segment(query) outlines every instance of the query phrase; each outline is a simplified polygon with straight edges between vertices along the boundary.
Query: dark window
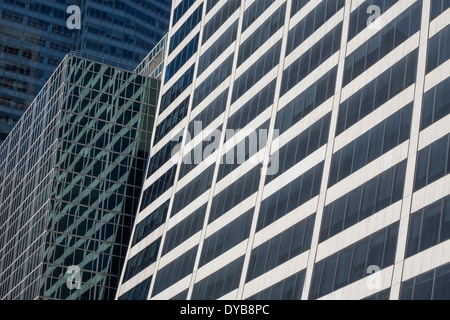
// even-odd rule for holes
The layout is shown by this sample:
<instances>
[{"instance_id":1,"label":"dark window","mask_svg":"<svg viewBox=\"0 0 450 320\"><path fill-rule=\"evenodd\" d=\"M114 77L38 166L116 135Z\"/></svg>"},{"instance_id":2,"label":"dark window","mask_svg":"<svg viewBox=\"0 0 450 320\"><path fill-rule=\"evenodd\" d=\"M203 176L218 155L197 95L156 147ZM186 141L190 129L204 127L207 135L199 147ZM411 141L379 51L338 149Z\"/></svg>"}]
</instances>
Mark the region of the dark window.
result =
<instances>
[{"instance_id":1,"label":"dark window","mask_svg":"<svg viewBox=\"0 0 450 320\"><path fill-rule=\"evenodd\" d=\"M205 25L203 29L203 38L202 43L204 44L223 24L241 5L241 0L230 0L225 3L209 21Z\"/></svg>"},{"instance_id":2,"label":"dark window","mask_svg":"<svg viewBox=\"0 0 450 320\"><path fill-rule=\"evenodd\" d=\"M433 20L442 13L447 10L450 6L450 2L447 0L432 0L431 5L431 12L430 21Z\"/></svg>"},{"instance_id":3,"label":"dark window","mask_svg":"<svg viewBox=\"0 0 450 320\"><path fill-rule=\"evenodd\" d=\"M123 278L123 282L127 281L149 266L156 261L161 242L161 238L159 238L132 257L127 261L126 267Z\"/></svg>"},{"instance_id":4,"label":"dark window","mask_svg":"<svg viewBox=\"0 0 450 320\"><path fill-rule=\"evenodd\" d=\"M450 37L450 25L443 29L435 35L428 41L427 62L427 68L426 72L428 73L432 71L445 62L450 58L450 43L448 40Z\"/></svg>"},{"instance_id":5,"label":"dark window","mask_svg":"<svg viewBox=\"0 0 450 320\"><path fill-rule=\"evenodd\" d=\"M445 117L450 113L450 77L440 83L436 86L425 93L423 99L422 113L421 124L421 130L422 130L428 127L432 124Z\"/></svg>"},{"instance_id":6,"label":"dark window","mask_svg":"<svg viewBox=\"0 0 450 320\"><path fill-rule=\"evenodd\" d=\"M173 51L187 36L197 25L200 21L202 17L203 3L202 3L176 32L170 37L169 54L173 52Z\"/></svg>"},{"instance_id":7,"label":"dark window","mask_svg":"<svg viewBox=\"0 0 450 320\"><path fill-rule=\"evenodd\" d=\"M168 200L137 224L135 228L132 244L132 246L139 242L163 224L165 223L169 204L170 200Z\"/></svg>"},{"instance_id":8,"label":"dark window","mask_svg":"<svg viewBox=\"0 0 450 320\"><path fill-rule=\"evenodd\" d=\"M261 16L261 14L276 0L256 0L246 9L244 13L243 18L242 32L244 32L257 18Z\"/></svg>"}]
</instances>

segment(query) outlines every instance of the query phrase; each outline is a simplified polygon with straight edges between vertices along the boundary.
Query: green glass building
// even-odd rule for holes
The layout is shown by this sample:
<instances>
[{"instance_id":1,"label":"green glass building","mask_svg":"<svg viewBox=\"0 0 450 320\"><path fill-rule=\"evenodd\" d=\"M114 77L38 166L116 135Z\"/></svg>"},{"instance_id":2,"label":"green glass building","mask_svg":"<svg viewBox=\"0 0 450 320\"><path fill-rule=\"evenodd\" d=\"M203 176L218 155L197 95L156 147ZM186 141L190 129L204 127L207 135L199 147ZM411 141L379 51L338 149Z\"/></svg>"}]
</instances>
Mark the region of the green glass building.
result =
<instances>
[{"instance_id":1,"label":"green glass building","mask_svg":"<svg viewBox=\"0 0 450 320\"><path fill-rule=\"evenodd\" d=\"M113 299L115 294L137 207L149 151L150 141L160 84L159 80L116 68L72 55L67 55L0 148L0 299Z\"/></svg>"}]
</instances>

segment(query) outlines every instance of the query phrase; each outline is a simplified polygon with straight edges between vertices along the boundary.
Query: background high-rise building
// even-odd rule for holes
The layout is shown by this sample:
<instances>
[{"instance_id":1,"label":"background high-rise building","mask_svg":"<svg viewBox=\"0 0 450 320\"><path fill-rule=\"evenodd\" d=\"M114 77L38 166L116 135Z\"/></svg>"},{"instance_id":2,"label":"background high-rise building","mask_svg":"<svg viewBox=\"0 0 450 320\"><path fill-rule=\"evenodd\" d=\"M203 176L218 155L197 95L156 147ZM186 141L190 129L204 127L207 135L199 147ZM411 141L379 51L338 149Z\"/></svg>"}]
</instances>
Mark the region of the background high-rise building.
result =
<instances>
[{"instance_id":1,"label":"background high-rise building","mask_svg":"<svg viewBox=\"0 0 450 320\"><path fill-rule=\"evenodd\" d=\"M79 55L90 56L109 64L131 70L135 67L161 39L168 30L171 0L118 0L114 1L98 0L60 0L56 1L38 0L0 0L0 144L41 89L67 53L74 51ZM81 30L71 30L65 25L71 14L66 12L70 5L78 5L81 11Z\"/></svg>"},{"instance_id":2,"label":"background high-rise building","mask_svg":"<svg viewBox=\"0 0 450 320\"><path fill-rule=\"evenodd\" d=\"M160 84L158 80L68 54L59 66L0 148L0 299L114 299L138 204L149 148ZM74 288L77 268L81 284L80 289Z\"/></svg>"},{"instance_id":3,"label":"background high-rise building","mask_svg":"<svg viewBox=\"0 0 450 320\"><path fill-rule=\"evenodd\" d=\"M446 0L278 0L184 0L173 2L162 97L159 103L146 181L117 297L121 299L365 299L440 299L450 299L450 104L450 2ZM239 142L245 140L258 147L239 153ZM242 129L248 137L227 133L226 129ZM268 130L269 136L256 139L251 133Z\"/></svg>"}]
</instances>

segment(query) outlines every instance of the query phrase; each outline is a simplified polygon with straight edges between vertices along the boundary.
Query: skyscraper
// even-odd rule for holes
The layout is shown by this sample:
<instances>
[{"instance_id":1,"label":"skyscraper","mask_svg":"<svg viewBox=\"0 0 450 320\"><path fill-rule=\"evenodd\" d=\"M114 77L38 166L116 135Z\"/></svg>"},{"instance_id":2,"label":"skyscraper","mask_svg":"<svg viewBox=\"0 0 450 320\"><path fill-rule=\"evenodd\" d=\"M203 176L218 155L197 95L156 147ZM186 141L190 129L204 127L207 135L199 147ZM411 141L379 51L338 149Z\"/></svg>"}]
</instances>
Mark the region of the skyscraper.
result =
<instances>
[{"instance_id":1,"label":"skyscraper","mask_svg":"<svg viewBox=\"0 0 450 320\"><path fill-rule=\"evenodd\" d=\"M2 145L0 151L0 299L113 299L115 294L138 204L154 121L156 105L161 81L73 55L67 55Z\"/></svg>"},{"instance_id":2,"label":"skyscraper","mask_svg":"<svg viewBox=\"0 0 450 320\"><path fill-rule=\"evenodd\" d=\"M67 53L75 51L78 55L91 56L95 61L101 58L104 63L132 70L160 40L167 31L168 27L171 2L167 0L150 1L150 0L141 1L74 0L70 1L60 0L51 2L42 0L0 0L0 144L4 139L49 78ZM77 5L80 9L80 29L69 29L67 23L74 11L67 12L70 5Z\"/></svg>"},{"instance_id":3,"label":"skyscraper","mask_svg":"<svg viewBox=\"0 0 450 320\"><path fill-rule=\"evenodd\" d=\"M146 181L117 295L118 299L414 299L422 298L450 299L450 177L450 115L450 83L449 0L370 0L366 1L322 0L183 0L175 2L172 11L162 97L159 103Z\"/></svg>"}]
</instances>

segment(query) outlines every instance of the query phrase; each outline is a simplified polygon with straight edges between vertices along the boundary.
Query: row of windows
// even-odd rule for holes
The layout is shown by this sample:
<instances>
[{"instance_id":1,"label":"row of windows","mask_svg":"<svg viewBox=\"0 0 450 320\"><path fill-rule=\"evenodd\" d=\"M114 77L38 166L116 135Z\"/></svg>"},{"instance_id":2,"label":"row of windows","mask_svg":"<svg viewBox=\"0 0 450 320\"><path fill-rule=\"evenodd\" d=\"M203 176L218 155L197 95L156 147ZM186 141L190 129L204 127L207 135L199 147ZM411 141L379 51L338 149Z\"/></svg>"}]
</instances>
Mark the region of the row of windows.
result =
<instances>
[{"instance_id":1,"label":"row of windows","mask_svg":"<svg viewBox=\"0 0 450 320\"><path fill-rule=\"evenodd\" d=\"M243 16L242 33L259 17L263 14L262 13L276 0L256 0L246 9Z\"/></svg>"},{"instance_id":2,"label":"row of windows","mask_svg":"<svg viewBox=\"0 0 450 320\"><path fill-rule=\"evenodd\" d=\"M372 6L377 6L380 11L380 14L382 14L388 10L391 7L396 4L400 0L366 0L356 9L351 13L350 18L348 41L352 40L355 36L365 29L370 23L367 22L374 23L375 19L372 22L374 11L368 8ZM379 19L379 17L376 18Z\"/></svg>"},{"instance_id":3,"label":"row of windows","mask_svg":"<svg viewBox=\"0 0 450 320\"><path fill-rule=\"evenodd\" d=\"M161 241L161 237L146 247L141 251L127 261L126 269L123 278L123 282L127 281L149 266L156 261Z\"/></svg>"},{"instance_id":4,"label":"row of windows","mask_svg":"<svg viewBox=\"0 0 450 320\"><path fill-rule=\"evenodd\" d=\"M237 79L235 80L233 90L232 99L232 103L234 102L250 89L254 85L279 63L281 48L281 40L280 40L273 46L250 67Z\"/></svg>"},{"instance_id":5,"label":"row of windows","mask_svg":"<svg viewBox=\"0 0 450 320\"><path fill-rule=\"evenodd\" d=\"M450 37L450 25L446 27L431 38L428 43L427 60L427 68L426 72L428 73L435 69L441 65L449 59L450 59L450 44L448 40Z\"/></svg>"},{"instance_id":6,"label":"row of windows","mask_svg":"<svg viewBox=\"0 0 450 320\"><path fill-rule=\"evenodd\" d=\"M211 210L209 218L209 223L211 223L247 198L253 194L258 190L261 174L261 165L257 165L243 176L231 184L226 188L218 194L214 196L212 203Z\"/></svg>"},{"instance_id":7,"label":"row of windows","mask_svg":"<svg viewBox=\"0 0 450 320\"><path fill-rule=\"evenodd\" d=\"M227 48L236 40L239 20L236 20L208 49L199 59L198 65L197 78L201 74L224 52L226 48Z\"/></svg>"},{"instance_id":8,"label":"row of windows","mask_svg":"<svg viewBox=\"0 0 450 320\"><path fill-rule=\"evenodd\" d=\"M314 45L299 58L295 61L286 69L283 72L281 88L281 96L291 89L308 75L314 71L317 67L325 61L340 48L342 28L342 22L332 30Z\"/></svg>"},{"instance_id":9,"label":"row of windows","mask_svg":"<svg viewBox=\"0 0 450 320\"><path fill-rule=\"evenodd\" d=\"M421 22L422 0L415 3L403 13L353 52L346 58L343 85L345 86L384 57L395 48L405 41L415 33L420 30Z\"/></svg>"},{"instance_id":10,"label":"row of windows","mask_svg":"<svg viewBox=\"0 0 450 320\"><path fill-rule=\"evenodd\" d=\"M204 279L196 283L193 288L191 299L194 300L212 300L217 299L238 288L244 262L244 255Z\"/></svg>"},{"instance_id":11,"label":"row of windows","mask_svg":"<svg viewBox=\"0 0 450 320\"><path fill-rule=\"evenodd\" d=\"M262 90L255 94L252 98L233 114L228 118L227 125L227 129L234 129L232 130L242 129L264 111L271 105L273 104L275 93L276 83L276 79L265 86ZM230 135L225 138L229 139L233 136Z\"/></svg>"},{"instance_id":12,"label":"row of windows","mask_svg":"<svg viewBox=\"0 0 450 320\"><path fill-rule=\"evenodd\" d=\"M428 91L424 94L423 101L421 121L421 130L425 129L434 123L448 115L450 112L450 77L449 77Z\"/></svg>"},{"instance_id":13,"label":"row of windows","mask_svg":"<svg viewBox=\"0 0 450 320\"><path fill-rule=\"evenodd\" d=\"M406 161L403 161L362 185L343 196L325 207L320 230L319 243L324 241L345 230L371 216L383 209L402 199L403 195L406 170Z\"/></svg>"},{"instance_id":14,"label":"row of windows","mask_svg":"<svg viewBox=\"0 0 450 320\"><path fill-rule=\"evenodd\" d=\"M219 181L239 167L266 146L267 142L270 120L268 120L264 123L254 131L251 131L250 134L240 141L222 157L222 163L220 164L217 179Z\"/></svg>"},{"instance_id":15,"label":"row of windows","mask_svg":"<svg viewBox=\"0 0 450 320\"><path fill-rule=\"evenodd\" d=\"M310 249L312 236L316 214L314 214L301 221L252 250L246 279L246 283L271 270L298 255Z\"/></svg>"},{"instance_id":16,"label":"row of windows","mask_svg":"<svg viewBox=\"0 0 450 320\"><path fill-rule=\"evenodd\" d=\"M286 3L285 3L277 10L241 44L239 48L239 52L237 64L238 67L252 55L258 49L273 35L284 25L286 9Z\"/></svg>"},{"instance_id":17,"label":"row of windows","mask_svg":"<svg viewBox=\"0 0 450 320\"><path fill-rule=\"evenodd\" d=\"M415 82L417 66L418 50L416 49L407 56L398 62L364 87L354 94L340 105L336 133L338 135L362 119Z\"/></svg>"},{"instance_id":18,"label":"row of windows","mask_svg":"<svg viewBox=\"0 0 450 320\"><path fill-rule=\"evenodd\" d=\"M168 89L166 93L162 96L160 106L159 114L161 114L176 98L180 96L183 91L190 85L192 84L195 64L194 64L173 84L171 88Z\"/></svg>"},{"instance_id":19,"label":"row of windows","mask_svg":"<svg viewBox=\"0 0 450 320\"><path fill-rule=\"evenodd\" d=\"M285 107L278 111L275 124L275 129L278 129L280 135L286 131L292 126L298 122L314 110L324 102L334 95L337 75L337 65L316 82L290 102Z\"/></svg>"},{"instance_id":20,"label":"row of windows","mask_svg":"<svg viewBox=\"0 0 450 320\"><path fill-rule=\"evenodd\" d=\"M403 282L400 289L400 300L450 300L450 264L446 264Z\"/></svg>"},{"instance_id":21,"label":"row of windows","mask_svg":"<svg viewBox=\"0 0 450 320\"><path fill-rule=\"evenodd\" d=\"M302 292L304 283L305 275L305 270L303 270L275 284L252 296L246 299L249 300L301 300Z\"/></svg>"},{"instance_id":22,"label":"row of windows","mask_svg":"<svg viewBox=\"0 0 450 320\"><path fill-rule=\"evenodd\" d=\"M256 230L258 231L262 229L313 198L319 194L323 171L323 161L299 177L264 200L262 201Z\"/></svg>"},{"instance_id":23,"label":"row of windows","mask_svg":"<svg viewBox=\"0 0 450 320\"><path fill-rule=\"evenodd\" d=\"M166 191L171 187L172 187L175 179L176 165L175 165L165 173L157 180L143 192L142 196L141 211L149 205Z\"/></svg>"},{"instance_id":24,"label":"row of windows","mask_svg":"<svg viewBox=\"0 0 450 320\"><path fill-rule=\"evenodd\" d=\"M196 132L195 127L196 122L201 122L202 128L206 128L210 124L220 115L225 111L227 102L228 92L228 88L217 97L203 110L192 120L190 122L188 126L188 131L190 135L191 139L193 139L200 132Z\"/></svg>"},{"instance_id":25,"label":"row of windows","mask_svg":"<svg viewBox=\"0 0 450 320\"><path fill-rule=\"evenodd\" d=\"M198 46L199 34L197 34L180 52L167 66L165 76L165 83L167 83L177 71L181 69L181 68L197 51Z\"/></svg>"},{"instance_id":26,"label":"row of windows","mask_svg":"<svg viewBox=\"0 0 450 320\"><path fill-rule=\"evenodd\" d=\"M415 175L414 192L441 178L448 174L450 171L450 147L449 143L450 137L450 133L435 142L419 151Z\"/></svg>"},{"instance_id":27,"label":"row of windows","mask_svg":"<svg viewBox=\"0 0 450 320\"><path fill-rule=\"evenodd\" d=\"M289 31L288 38L286 56L288 55L296 48L308 38L331 18L335 14L342 8L344 7L345 1L343 0L326 0L320 2L310 13Z\"/></svg>"},{"instance_id":28,"label":"row of windows","mask_svg":"<svg viewBox=\"0 0 450 320\"><path fill-rule=\"evenodd\" d=\"M332 186L350 175L394 148L409 139L411 126L413 103L411 103L388 118L335 153L333 154L329 179L328 183L328 187Z\"/></svg>"},{"instance_id":29,"label":"row of windows","mask_svg":"<svg viewBox=\"0 0 450 320\"><path fill-rule=\"evenodd\" d=\"M243 214L204 240L202 252L199 264L199 268L218 257L230 249L247 239L249 235L254 212L254 207L252 209Z\"/></svg>"},{"instance_id":30,"label":"row of windows","mask_svg":"<svg viewBox=\"0 0 450 320\"><path fill-rule=\"evenodd\" d=\"M446 197L433 203L411 215L410 220L405 258L408 258L431 247L450 239L450 196Z\"/></svg>"},{"instance_id":31,"label":"row of windows","mask_svg":"<svg viewBox=\"0 0 450 320\"><path fill-rule=\"evenodd\" d=\"M307 4L312 0L292 0L291 9L291 18L298 12Z\"/></svg>"},{"instance_id":32,"label":"row of windows","mask_svg":"<svg viewBox=\"0 0 450 320\"><path fill-rule=\"evenodd\" d=\"M187 289L183 291L169 299L170 300L178 300L182 301L183 300L187 300L188 291L190 290Z\"/></svg>"},{"instance_id":33,"label":"row of windows","mask_svg":"<svg viewBox=\"0 0 450 320\"><path fill-rule=\"evenodd\" d=\"M163 247L162 256L166 254L202 229L206 212L206 204L196 210L183 220L166 232L166 236Z\"/></svg>"},{"instance_id":34,"label":"row of windows","mask_svg":"<svg viewBox=\"0 0 450 320\"><path fill-rule=\"evenodd\" d=\"M203 30L203 34L202 45L214 34L235 11L239 8L241 4L241 0L228 0L208 22L204 26Z\"/></svg>"},{"instance_id":35,"label":"row of windows","mask_svg":"<svg viewBox=\"0 0 450 320\"><path fill-rule=\"evenodd\" d=\"M156 127L154 134L155 136L153 145L155 145L167 134L186 117L188 110L189 106L189 102L190 96L189 96L184 100Z\"/></svg>"},{"instance_id":36,"label":"row of windows","mask_svg":"<svg viewBox=\"0 0 450 320\"><path fill-rule=\"evenodd\" d=\"M147 300L150 288L152 277L149 277L119 297L118 300Z\"/></svg>"},{"instance_id":37,"label":"row of windows","mask_svg":"<svg viewBox=\"0 0 450 320\"><path fill-rule=\"evenodd\" d=\"M161 269L159 269L156 275L152 296L155 296L164 290L190 274L193 270L196 256L198 249L198 245L197 245Z\"/></svg>"},{"instance_id":38,"label":"row of windows","mask_svg":"<svg viewBox=\"0 0 450 320\"><path fill-rule=\"evenodd\" d=\"M232 70L234 54L231 54L228 58L224 60L220 66L215 70L195 89L193 101L192 106L192 110L196 107L213 91L226 79L230 76Z\"/></svg>"},{"instance_id":39,"label":"row of windows","mask_svg":"<svg viewBox=\"0 0 450 320\"><path fill-rule=\"evenodd\" d=\"M198 24L201 21L203 8L203 3L202 3L185 22L170 38L169 54L171 54L173 51L187 36Z\"/></svg>"},{"instance_id":40,"label":"row of windows","mask_svg":"<svg viewBox=\"0 0 450 320\"><path fill-rule=\"evenodd\" d=\"M197 0L184 0L174 9L172 18L173 16L172 26L174 26L180 19L192 6L195 2Z\"/></svg>"},{"instance_id":41,"label":"row of windows","mask_svg":"<svg viewBox=\"0 0 450 320\"><path fill-rule=\"evenodd\" d=\"M393 264L396 252L399 223L397 222L359 241L316 263L315 262L309 296L310 300L316 299L350 284L363 278L371 274L370 267L377 267L381 270Z\"/></svg>"},{"instance_id":42,"label":"row of windows","mask_svg":"<svg viewBox=\"0 0 450 320\"><path fill-rule=\"evenodd\" d=\"M136 225L133 238L132 245L133 246L142 240L159 227L165 223L169 205L170 200L168 200L151 213L149 215Z\"/></svg>"},{"instance_id":43,"label":"row of windows","mask_svg":"<svg viewBox=\"0 0 450 320\"><path fill-rule=\"evenodd\" d=\"M266 176L265 184L267 184L275 179L311 154L327 143L328 139L331 116L331 112L330 112L311 126L300 133L300 134L278 150L273 154L279 162L279 168L275 174Z\"/></svg>"},{"instance_id":44,"label":"row of windows","mask_svg":"<svg viewBox=\"0 0 450 320\"><path fill-rule=\"evenodd\" d=\"M165 164L172 156L172 153L175 147L179 145L180 141L171 140L160 149L154 156L150 158L148 171L147 178L149 177Z\"/></svg>"},{"instance_id":45,"label":"row of windows","mask_svg":"<svg viewBox=\"0 0 450 320\"><path fill-rule=\"evenodd\" d=\"M447 0L432 0L431 5L431 12L430 21L435 19L438 16L449 8L450 8L450 2Z\"/></svg>"},{"instance_id":46,"label":"row of windows","mask_svg":"<svg viewBox=\"0 0 450 320\"><path fill-rule=\"evenodd\" d=\"M211 187L215 164L212 164L200 174L197 176L188 184L182 189L175 194L174 200L174 204L172 212L172 216L177 213L187 205L193 201Z\"/></svg>"}]
</instances>

